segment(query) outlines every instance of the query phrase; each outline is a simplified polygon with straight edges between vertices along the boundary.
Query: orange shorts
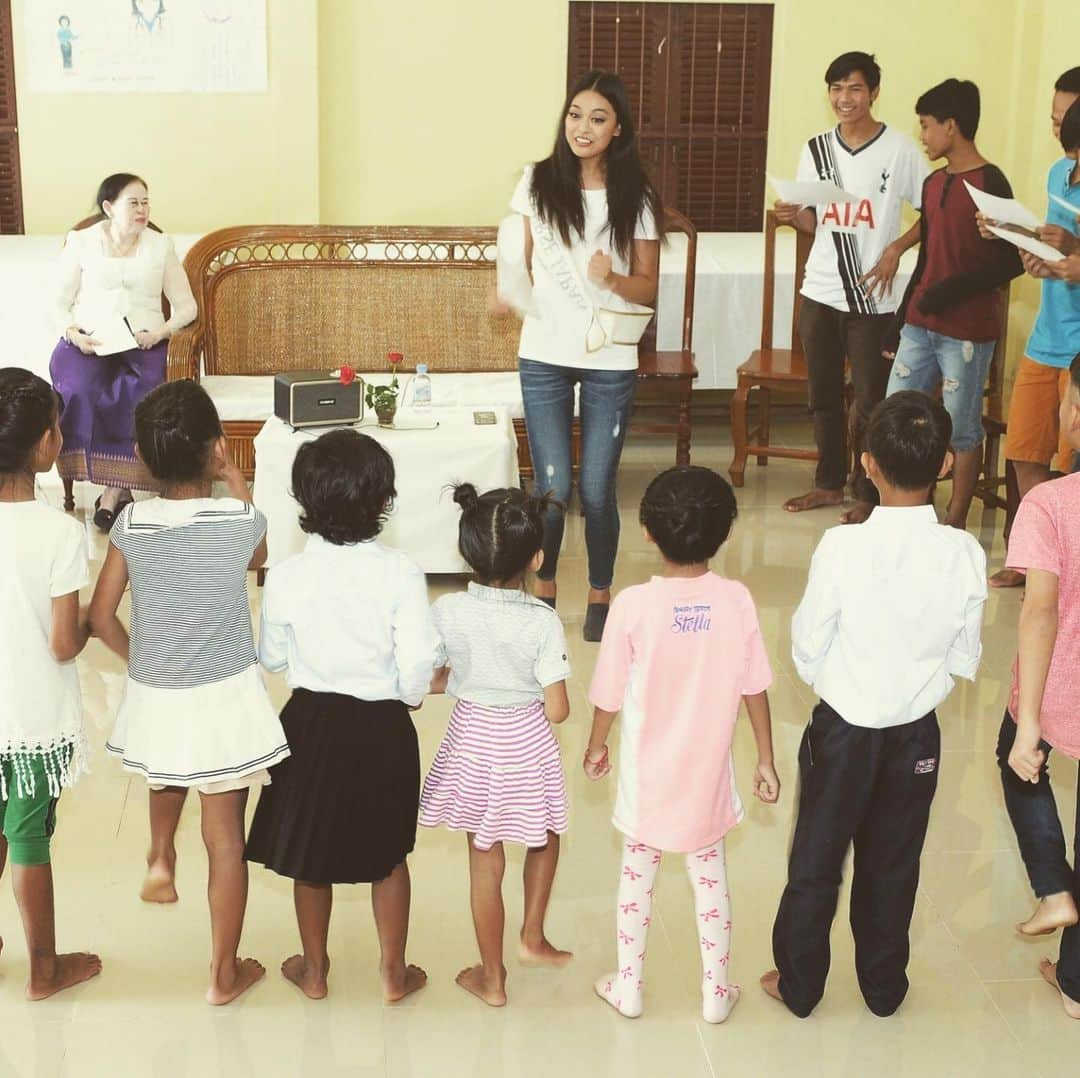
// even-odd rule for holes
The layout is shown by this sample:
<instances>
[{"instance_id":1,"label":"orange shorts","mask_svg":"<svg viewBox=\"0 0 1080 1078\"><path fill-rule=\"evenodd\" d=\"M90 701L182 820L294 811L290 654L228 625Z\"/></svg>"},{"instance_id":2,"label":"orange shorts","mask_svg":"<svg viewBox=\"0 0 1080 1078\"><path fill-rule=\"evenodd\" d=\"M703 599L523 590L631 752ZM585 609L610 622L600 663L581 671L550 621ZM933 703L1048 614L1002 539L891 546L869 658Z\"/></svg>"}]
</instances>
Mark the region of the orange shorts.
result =
<instances>
[{"instance_id":1,"label":"orange shorts","mask_svg":"<svg viewBox=\"0 0 1080 1078\"><path fill-rule=\"evenodd\" d=\"M1065 473L1071 472L1073 449L1059 428L1059 409L1071 375L1068 369L1047 366L1024 356L1018 365L1008 412L1005 457L1010 460L1048 465Z\"/></svg>"}]
</instances>

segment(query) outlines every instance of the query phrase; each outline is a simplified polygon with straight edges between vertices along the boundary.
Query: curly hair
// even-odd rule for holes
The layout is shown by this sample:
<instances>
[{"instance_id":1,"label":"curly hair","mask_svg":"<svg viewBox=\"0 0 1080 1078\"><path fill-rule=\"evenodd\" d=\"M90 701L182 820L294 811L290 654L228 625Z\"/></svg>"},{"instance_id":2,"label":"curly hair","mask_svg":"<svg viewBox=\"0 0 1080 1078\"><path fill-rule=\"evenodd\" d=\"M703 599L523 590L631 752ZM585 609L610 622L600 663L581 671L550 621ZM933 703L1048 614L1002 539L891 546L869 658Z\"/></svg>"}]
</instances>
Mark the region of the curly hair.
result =
<instances>
[{"instance_id":1,"label":"curly hair","mask_svg":"<svg viewBox=\"0 0 1080 1078\"><path fill-rule=\"evenodd\" d=\"M737 515L737 504L733 490L726 480L710 469L698 466L672 467L654 478L648 486L640 504L639 519L656 543L664 557L673 564L688 565L708 561L726 540Z\"/></svg>"},{"instance_id":2,"label":"curly hair","mask_svg":"<svg viewBox=\"0 0 1080 1078\"><path fill-rule=\"evenodd\" d=\"M542 545L544 530L544 517L549 507L558 505L551 495L530 495L518 488L498 488L479 494L472 483L461 483L454 486L454 500L462 509L459 531L459 551L481 583L508 582L523 574Z\"/></svg>"},{"instance_id":3,"label":"curly hair","mask_svg":"<svg viewBox=\"0 0 1080 1078\"><path fill-rule=\"evenodd\" d=\"M350 428L330 431L303 445L297 453L292 470L292 494L302 508L300 526L304 532L318 535L336 546L371 540L380 533L396 495L394 463L388 451L371 437Z\"/></svg>"}]
</instances>

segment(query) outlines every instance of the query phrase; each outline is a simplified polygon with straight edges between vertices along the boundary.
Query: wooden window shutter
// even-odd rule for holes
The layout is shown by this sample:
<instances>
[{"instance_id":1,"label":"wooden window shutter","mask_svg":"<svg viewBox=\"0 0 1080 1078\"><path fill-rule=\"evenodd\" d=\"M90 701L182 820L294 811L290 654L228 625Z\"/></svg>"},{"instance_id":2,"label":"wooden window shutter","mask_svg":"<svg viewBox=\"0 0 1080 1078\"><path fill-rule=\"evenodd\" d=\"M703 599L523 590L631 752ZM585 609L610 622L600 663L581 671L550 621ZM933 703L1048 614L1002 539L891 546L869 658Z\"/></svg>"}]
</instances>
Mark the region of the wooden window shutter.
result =
<instances>
[{"instance_id":1,"label":"wooden window shutter","mask_svg":"<svg viewBox=\"0 0 1080 1078\"><path fill-rule=\"evenodd\" d=\"M0 0L0 234L18 234L24 232L15 89L14 54L10 0Z\"/></svg>"},{"instance_id":2,"label":"wooden window shutter","mask_svg":"<svg viewBox=\"0 0 1080 1078\"><path fill-rule=\"evenodd\" d=\"M701 230L760 231L763 219L773 8L768 4L720 3L632 3L577 0L570 5L568 84L591 66L617 71L627 84L635 110L643 156L666 204L685 212Z\"/></svg>"}]
</instances>

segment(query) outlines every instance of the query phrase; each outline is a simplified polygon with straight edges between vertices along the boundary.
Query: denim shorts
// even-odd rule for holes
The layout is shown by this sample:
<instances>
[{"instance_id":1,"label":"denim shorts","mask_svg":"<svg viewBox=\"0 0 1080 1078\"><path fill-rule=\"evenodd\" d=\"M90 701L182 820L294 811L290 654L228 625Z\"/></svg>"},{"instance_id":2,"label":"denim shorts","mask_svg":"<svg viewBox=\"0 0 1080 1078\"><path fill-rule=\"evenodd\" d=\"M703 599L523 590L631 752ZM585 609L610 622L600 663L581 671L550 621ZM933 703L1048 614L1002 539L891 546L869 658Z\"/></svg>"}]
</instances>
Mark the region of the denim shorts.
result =
<instances>
[{"instance_id":1,"label":"denim shorts","mask_svg":"<svg viewBox=\"0 0 1080 1078\"><path fill-rule=\"evenodd\" d=\"M885 396L904 390L915 390L930 394L940 383L942 390L942 399L953 423L952 447L957 453L977 449L983 442L983 394L996 342L976 342L960 340L916 326L904 325Z\"/></svg>"}]
</instances>

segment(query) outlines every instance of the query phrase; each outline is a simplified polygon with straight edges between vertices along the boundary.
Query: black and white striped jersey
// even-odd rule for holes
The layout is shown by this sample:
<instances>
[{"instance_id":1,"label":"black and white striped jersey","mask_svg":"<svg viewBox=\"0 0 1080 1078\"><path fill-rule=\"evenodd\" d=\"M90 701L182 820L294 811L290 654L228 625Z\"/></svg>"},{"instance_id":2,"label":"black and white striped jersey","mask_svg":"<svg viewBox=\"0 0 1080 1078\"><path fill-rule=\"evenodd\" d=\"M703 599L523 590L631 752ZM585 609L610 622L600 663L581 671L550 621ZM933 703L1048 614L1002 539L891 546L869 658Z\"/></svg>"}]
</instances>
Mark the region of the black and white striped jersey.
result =
<instances>
[{"instance_id":1,"label":"black and white striped jersey","mask_svg":"<svg viewBox=\"0 0 1080 1078\"><path fill-rule=\"evenodd\" d=\"M886 247L900 235L903 202L920 209L922 184L930 169L927 160L911 138L884 124L876 136L854 150L845 145L837 128L813 137L803 148L797 174L798 181L828 180L859 198L859 202L826 204L815 207L818 225L802 288L802 295L835 309L861 313L889 313L895 311L901 297L894 292L883 298L871 298L859 285L859 279L877 263Z\"/></svg>"}]
</instances>

